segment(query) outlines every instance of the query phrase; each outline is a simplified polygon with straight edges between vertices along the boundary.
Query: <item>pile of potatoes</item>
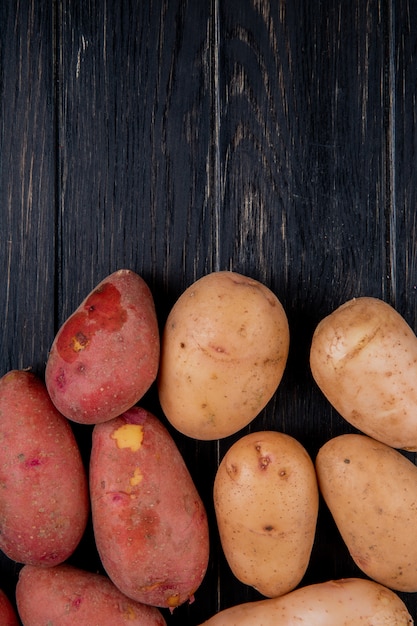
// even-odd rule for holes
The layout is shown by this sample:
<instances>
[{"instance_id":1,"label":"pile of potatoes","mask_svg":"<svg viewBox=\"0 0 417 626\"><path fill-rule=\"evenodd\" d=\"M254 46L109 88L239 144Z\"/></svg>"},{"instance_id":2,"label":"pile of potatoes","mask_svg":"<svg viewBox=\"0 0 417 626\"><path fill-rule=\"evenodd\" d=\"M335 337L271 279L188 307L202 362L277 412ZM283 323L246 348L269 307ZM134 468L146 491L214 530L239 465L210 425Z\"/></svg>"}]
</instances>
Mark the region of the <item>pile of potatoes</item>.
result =
<instances>
[{"instance_id":1,"label":"pile of potatoes","mask_svg":"<svg viewBox=\"0 0 417 626\"><path fill-rule=\"evenodd\" d=\"M285 370L290 344L288 319L279 299L263 284L233 271L208 273L187 288L170 310L161 338L152 294L144 280L133 271L122 269L103 279L59 329L47 357L44 381L28 370L10 370L0 380L0 548L6 556L22 565L16 590L17 614L4 593L0 593L0 624L25 626L166 625L163 611L192 601L206 574L210 553L208 520L205 507L173 438L160 420L140 406L141 399L155 382L163 414L172 427L184 435L199 440L216 440L238 433L259 414L276 392ZM205 625L234 626L307 624L311 626L407 626L414 622L396 591L417 592L417 550L414 534L417 523L417 468L400 450L417 450L417 339L405 321L391 306L375 298L361 297L340 306L317 326L311 343L310 363L314 380L332 405L359 432L335 437L323 445L314 461L295 437L273 430L244 434L229 447L217 470L213 487L213 503L223 552L233 574L243 583L256 589L265 599L229 608L210 618ZM365 576L300 587L308 565L316 533L320 493L328 507L352 557ZM83 537L90 512L96 546L106 575L82 571L67 563ZM92 425L92 445L87 473L70 423Z\"/></svg>"}]
</instances>

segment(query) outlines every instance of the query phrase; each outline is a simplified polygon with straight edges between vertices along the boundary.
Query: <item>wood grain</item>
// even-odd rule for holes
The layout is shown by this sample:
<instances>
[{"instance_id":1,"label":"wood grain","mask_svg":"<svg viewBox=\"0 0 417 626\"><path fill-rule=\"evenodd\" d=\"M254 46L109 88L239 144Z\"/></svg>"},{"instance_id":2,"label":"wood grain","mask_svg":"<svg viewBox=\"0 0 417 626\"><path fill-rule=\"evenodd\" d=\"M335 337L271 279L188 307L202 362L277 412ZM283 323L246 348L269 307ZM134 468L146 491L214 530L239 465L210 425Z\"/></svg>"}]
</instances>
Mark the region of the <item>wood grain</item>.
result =
<instances>
[{"instance_id":1,"label":"wood grain","mask_svg":"<svg viewBox=\"0 0 417 626\"><path fill-rule=\"evenodd\" d=\"M290 357L282 383L271 402L244 432L272 428L297 436L313 457L328 438L350 429L327 403L311 379L308 362L311 336L318 321L347 298L368 294L390 301L417 331L416 198L416 91L417 9L410 0L295 1L239 0L235 2L170 0L116 1L30 0L0 5L0 257L1 371L30 366L42 376L48 349L59 326L87 294L106 274L125 266L143 275L153 291L161 328L174 301L189 284L211 270L232 269L263 281L279 296L288 314L291 333ZM242 432L221 442L198 442L172 432L206 504L211 525L212 550L208 574L193 603L165 615L168 624L198 624L221 608L260 597L233 577L222 554L215 524L211 490L217 466L225 451ZM315 546L304 583L358 574L326 509L322 506ZM90 525L72 563L93 570L101 569ZM0 558L0 582L12 598L19 565ZM91 429L74 427L85 461L88 465ZM142 402L164 421L154 387ZM402 596L417 620L417 596Z\"/></svg>"},{"instance_id":2,"label":"wood grain","mask_svg":"<svg viewBox=\"0 0 417 626\"><path fill-rule=\"evenodd\" d=\"M55 141L54 134L55 116L53 96L54 92L52 25L52 11L50 3L43 3L41 7L30 3L2 3L0 11L0 229L1 236L0 255L0 316L1 376L11 369L31 368L38 374L42 375L49 344L54 334L55 314ZM13 601L15 583L19 567L0 553L0 585Z\"/></svg>"}]
</instances>

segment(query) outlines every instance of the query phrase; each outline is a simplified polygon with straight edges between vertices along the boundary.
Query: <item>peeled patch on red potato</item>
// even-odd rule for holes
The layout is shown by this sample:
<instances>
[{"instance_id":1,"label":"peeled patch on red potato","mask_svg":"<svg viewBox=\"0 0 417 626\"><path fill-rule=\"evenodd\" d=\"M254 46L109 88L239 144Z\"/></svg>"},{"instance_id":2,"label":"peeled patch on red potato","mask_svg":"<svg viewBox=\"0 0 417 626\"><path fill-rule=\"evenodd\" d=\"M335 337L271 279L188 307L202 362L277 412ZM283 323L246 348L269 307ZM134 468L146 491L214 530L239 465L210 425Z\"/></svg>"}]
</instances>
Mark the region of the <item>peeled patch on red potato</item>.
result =
<instances>
[{"instance_id":1,"label":"peeled patch on red potato","mask_svg":"<svg viewBox=\"0 0 417 626\"><path fill-rule=\"evenodd\" d=\"M21 370L12 370L0 379L0 548L10 559L18 562L46 566L52 566L64 561L74 552L85 530L89 511L88 482L79 449L69 423L57 410L52 403L43 382L30 372Z\"/></svg>"},{"instance_id":2,"label":"peeled patch on red potato","mask_svg":"<svg viewBox=\"0 0 417 626\"><path fill-rule=\"evenodd\" d=\"M286 594L298 585L307 569L314 541L318 512L318 486L313 462L304 447L294 438L283 433L272 431L252 432L242 437L231 446L220 463L214 482L214 505L221 542L226 559L235 576L242 582L252 586L268 598Z\"/></svg>"},{"instance_id":3,"label":"peeled patch on red potato","mask_svg":"<svg viewBox=\"0 0 417 626\"><path fill-rule=\"evenodd\" d=\"M11 602L4 591L0 589L0 622L1 626L19 626L20 624L15 610Z\"/></svg>"},{"instance_id":4,"label":"peeled patch on red potato","mask_svg":"<svg viewBox=\"0 0 417 626\"><path fill-rule=\"evenodd\" d=\"M94 427L90 465L90 486L93 526L97 548L104 568L112 581L123 593L139 602L172 609L192 599L204 576L208 565L209 543L206 511L183 459L175 443L166 429L158 419L143 409L135 407L119 417Z\"/></svg>"},{"instance_id":5,"label":"peeled patch on red potato","mask_svg":"<svg viewBox=\"0 0 417 626\"><path fill-rule=\"evenodd\" d=\"M289 346L289 329L287 317L282 305L276 296L268 287L253 279L231 271L220 271L205 275L185 290L173 306L167 319L162 337L160 368L158 378L159 397L164 414L173 426L183 434L200 440L212 440L228 436L240 430L256 417L272 397L281 381L287 361Z\"/></svg>"},{"instance_id":6,"label":"peeled patch on red potato","mask_svg":"<svg viewBox=\"0 0 417 626\"><path fill-rule=\"evenodd\" d=\"M159 610L133 601L122 594L106 576L85 571L69 565L63 564L52 568L44 569L34 566L24 566L20 572L16 590L16 600L19 614L24 626L101 626L166 626L166 622Z\"/></svg>"},{"instance_id":7,"label":"peeled patch on red potato","mask_svg":"<svg viewBox=\"0 0 417 626\"><path fill-rule=\"evenodd\" d=\"M144 280L131 270L120 270L106 277L86 298L77 309L64 323L54 339L47 362L45 376L47 388L52 400L61 413L75 422L87 424L99 423L113 418L129 409L141 399L156 378L159 364L160 345L158 324L152 294Z\"/></svg>"},{"instance_id":8,"label":"peeled patch on red potato","mask_svg":"<svg viewBox=\"0 0 417 626\"><path fill-rule=\"evenodd\" d=\"M380 583L398 591L417 592L417 543L415 538L417 533L417 466L398 451L363 434L344 434L329 440L320 448L316 460L316 466L320 489L342 537L355 563L366 575Z\"/></svg>"},{"instance_id":9,"label":"peeled patch on red potato","mask_svg":"<svg viewBox=\"0 0 417 626\"><path fill-rule=\"evenodd\" d=\"M411 626L414 622L404 602L392 591L373 581L357 578L349 578L314 584L299 588L281 597L242 604L223 610L205 622L202 626L312 626Z\"/></svg>"},{"instance_id":10,"label":"peeled patch on red potato","mask_svg":"<svg viewBox=\"0 0 417 626\"><path fill-rule=\"evenodd\" d=\"M392 307L380 299L369 297L362 297L348 301L334 311L319 323L313 335L310 353L310 364L313 377L328 400L346 421L367 435L393 447L417 451L417 337L404 318Z\"/></svg>"}]
</instances>

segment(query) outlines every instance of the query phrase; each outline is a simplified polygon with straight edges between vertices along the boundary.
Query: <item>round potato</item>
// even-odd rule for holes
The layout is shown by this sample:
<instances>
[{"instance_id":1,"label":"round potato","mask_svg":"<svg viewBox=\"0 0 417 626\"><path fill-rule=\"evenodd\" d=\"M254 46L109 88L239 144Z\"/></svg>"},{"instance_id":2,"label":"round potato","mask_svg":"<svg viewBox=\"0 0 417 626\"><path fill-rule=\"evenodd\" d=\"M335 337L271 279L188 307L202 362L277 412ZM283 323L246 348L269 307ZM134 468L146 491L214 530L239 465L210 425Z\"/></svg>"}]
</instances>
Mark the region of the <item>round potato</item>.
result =
<instances>
[{"instance_id":1,"label":"round potato","mask_svg":"<svg viewBox=\"0 0 417 626\"><path fill-rule=\"evenodd\" d=\"M406 626L412 626L414 622L402 600L394 592L375 582L358 578L350 578L314 584L297 589L281 597L243 604L226 609L206 621L203 626L252 626L256 625L269 626Z\"/></svg>"},{"instance_id":2,"label":"round potato","mask_svg":"<svg viewBox=\"0 0 417 626\"><path fill-rule=\"evenodd\" d=\"M320 490L354 561L365 574L374 580L395 590L409 592L417 592L417 544L415 539L417 532L417 467L397 450L361 434L345 434L331 439L322 446L316 458L316 467Z\"/></svg>"},{"instance_id":3,"label":"round potato","mask_svg":"<svg viewBox=\"0 0 417 626\"><path fill-rule=\"evenodd\" d=\"M313 335L310 353L310 362L312 374L316 382L329 401L345 420L364 433L393 447L417 451L417 339L411 328L394 308L377 298L361 297L345 303L320 322Z\"/></svg>"},{"instance_id":4,"label":"round potato","mask_svg":"<svg viewBox=\"0 0 417 626\"><path fill-rule=\"evenodd\" d=\"M158 386L160 403L167 418L175 428L184 434L197 439L210 440L226 437L246 426L265 406L276 390L284 373L289 347L289 329L286 315L280 302L270 289L257 281L231 271L222 271L205 275L188 288L175 303L166 322L162 339Z\"/></svg>"},{"instance_id":5,"label":"round potato","mask_svg":"<svg viewBox=\"0 0 417 626\"><path fill-rule=\"evenodd\" d=\"M214 505L222 547L226 558L232 571L241 582L252 586L267 597L276 597L293 589L301 580L307 568L314 540L318 511L318 488L313 462L303 446L291 436L273 431L264 431L247 434L233 444L223 458L216 475L214 485Z\"/></svg>"}]
</instances>

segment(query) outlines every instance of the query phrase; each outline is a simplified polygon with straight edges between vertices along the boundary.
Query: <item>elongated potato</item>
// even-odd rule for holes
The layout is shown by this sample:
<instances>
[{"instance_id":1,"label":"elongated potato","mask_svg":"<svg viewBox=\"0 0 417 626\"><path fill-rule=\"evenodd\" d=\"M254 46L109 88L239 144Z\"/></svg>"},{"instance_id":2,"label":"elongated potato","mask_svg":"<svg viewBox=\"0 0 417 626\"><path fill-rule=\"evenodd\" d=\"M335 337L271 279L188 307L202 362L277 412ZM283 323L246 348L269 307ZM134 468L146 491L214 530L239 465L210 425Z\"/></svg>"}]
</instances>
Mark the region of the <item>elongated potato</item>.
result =
<instances>
[{"instance_id":1,"label":"elongated potato","mask_svg":"<svg viewBox=\"0 0 417 626\"><path fill-rule=\"evenodd\" d=\"M235 576L242 582L254 587L265 596L276 597L293 589L301 580L307 568L314 540L318 511L318 489L313 462L303 446L291 436L273 431L264 431L247 434L233 444L224 456L216 474L214 486L214 505L221 542L225 556Z\"/></svg>"},{"instance_id":2,"label":"elongated potato","mask_svg":"<svg viewBox=\"0 0 417 626\"><path fill-rule=\"evenodd\" d=\"M397 450L362 434L346 434L333 438L324 444L317 455L316 466L320 489L354 561L365 574L376 581L398 591L417 592L417 543L415 538L417 534L417 467Z\"/></svg>"},{"instance_id":3,"label":"elongated potato","mask_svg":"<svg viewBox=\"0 0 417 626\"><path fill-rule=\"evenodd\" d=\"M159 400L166 417L176 429L188 436L204 440L223 438L238 431L255 418L273 396L283 376L289 350L289 330L286 314L278 298L264 284L235 272L223 271L205 275L189 287L175 303L167 319L162 337L160 369L158 379Z\"/></svg>"},{"instance_id":4,"label":"elongated potato","mask_svg":"<svg viewBox=\"0 0 417 626\"><path fill-rule=\"evenodd\" d=\"M87 424L99 423L120 415L138 402L156 379L159 363L160 345L158 324L152 295L145 281L132 270L119 270L104 279L84 300L73 314L63 323L52 344L46 366L45 375L46 386L53 402L62 414L75 422Z\"/></svg>"},{"instance_id":5,"label":"elongated potato","mask_svg":"<svg viewBox=\"0 0 417 626\"><path fill-rule=\"evenodd\" d=\"M350 578L314 584L297 589L281 597L243 604L225 609L200 626L253 626L257 625L268 626L412 626L414 622L403 601L392 591L373 581L356 578Z\"/></svg>"},{"instance_id":6,"label":"elongated potato","mask_svg":"<svg viewBox=\"0 0 417 626\"><path fill-rule=\"evenodd\" d=\"M160 421L144 409L135 407L116 419L94 426L90 466L90 485L93 525L97 548L106 572L117 587L128 596L139 602L172 609L192 599L206 572L209 554L208 522L204 506L176 444Z\"/></svg>"},{"instance_id":7,"label":"elongated potato","mask_svg":"<svg viewBox=\"0 0 417 626\"><path fill-rule=\"evenodd\" d=\"M136 602L123 595L106 576L81 570L69 565L63 564L47 569L26 565L20 571L16 591L16 600L19 614L24 626L166 626L166 622L161 613L157 608L144 605Z\"/></svg>"},{"instance_id":8,"label":"elongated potato","mask_svg":"<svg viewBox=\"0 0 417 626\"><path fill-rule=\"evenodd\" d=\"M345 303L320 322L314 332L310 353L310 364L313 377L324 394L337 411L351 424L364 433L393 447L417 451L417 339L413 331L399 313L388 304L376 298L362 297Z\"/></svg>"},{"instance_id":9,"label":"elongated potato","mask_svg":"<svg viewBox=\"0 0 417 626\"><path fill-rule=\"evenodd\" d=\"M46 566L52 566L64 561L72 554L82 537L86 526L89 509L88 486L86 474L77 444L69 423L56 409L50 399L44 383L33 374L27 371L16 370L8 372L0 380L0 548L9 558L18 562Z\"/></svg>"}]
</instances>

